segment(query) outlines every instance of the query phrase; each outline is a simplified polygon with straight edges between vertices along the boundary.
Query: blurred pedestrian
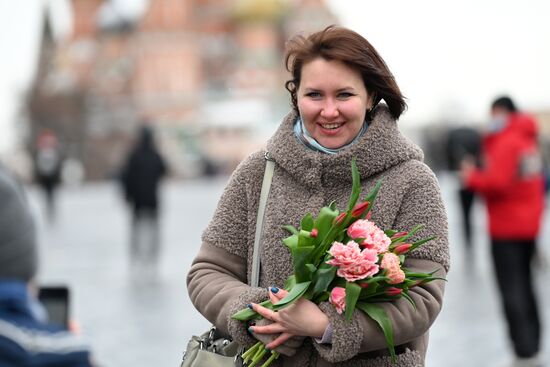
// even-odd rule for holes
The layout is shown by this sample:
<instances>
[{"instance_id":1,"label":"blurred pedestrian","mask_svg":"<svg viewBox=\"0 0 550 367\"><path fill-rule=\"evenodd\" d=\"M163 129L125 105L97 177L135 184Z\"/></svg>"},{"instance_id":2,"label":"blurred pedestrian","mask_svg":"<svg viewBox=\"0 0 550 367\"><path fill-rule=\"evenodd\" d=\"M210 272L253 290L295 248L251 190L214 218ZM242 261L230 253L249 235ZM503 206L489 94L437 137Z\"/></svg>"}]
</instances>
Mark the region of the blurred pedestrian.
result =
<instances>
[{"instance_id":1,"label":"blurred pedestrian","mask_svg":"<svg viewBox=\"0 0 550 367\"><path fill-rule=\"evenodd\" d=\"M157 270L160 250L159 215L159 183L167 171L165 162L155 146L152 127L144 126L140 129L139 137L135 146L129 155L121 175L122 182L126 199L131 206L132 216L132 224L130 242L130 258L132 270L147 276L154 276Z\"/></svg>"},{"instance_id":2,"label":"blurred pedestrian","mask_svg":"<svg viewBox=\"0 0 550 367\"><path fill-rule=\"evenodd\" d=\"M461 166L461 162L467 160L478 166L480 165L481 145L481 134L476 128L465 126L460 126L449 131L446 147L446 151L449 171L459 171ZM475 197L474 191L467 187L461 182L458 192L463 228L463 235L465 240L466 256L471 256L473 246L471 213Z\"/></svg>"},{"instance_id":3,"label":"blurred pedestrian","mask_svg":"<svg viewBox=\"0 0 550 367\"><path fill-rule=\"evenodd\" d=\"M35 174L36 180L44 192L46 205L46 216L52 222L55 218L55 196L57 187L60 183L62 162L61 151L58 138L51 130L44 129L40 132L36 140L35 163Z\"/></svg>"},{"instance_id":4,"label":"blurred pedestrian","mask_svg":"<svg viewBox=\"0 0 550 367\"><path fill-rule=\"evenodd\" d=\"M4 168L0 166L0 335L0 366L31 366L84 367L91 366L89 349L80 338L59 326L48 323L44 308L38 300L36 288L33 281L37 271L37 247L33 220L21 186L17 182Z\"/></svg>"},{"instance_id":5,"label":"blurred pedestrian","mask_svg":"<svg viewBox=\"0 0 550 367\"><path fill-rule=\"evenodd\" d=\"M539 233L544 203L544 181L542 171L542 163L537 141L537 127L534 118L518 111L512 99L508 97L500 97L493 102L491 110L492 119L483 142L484 165L483 169L477 169L471 162L464 162L462 172L466 186L483 196L487 205L493 261L508 328L508 333L513 345L518 365L524 366L542 366L539 357L541 326L532 279L532 262L536 249L536 239Z\"/></svg>"}]
</instances>

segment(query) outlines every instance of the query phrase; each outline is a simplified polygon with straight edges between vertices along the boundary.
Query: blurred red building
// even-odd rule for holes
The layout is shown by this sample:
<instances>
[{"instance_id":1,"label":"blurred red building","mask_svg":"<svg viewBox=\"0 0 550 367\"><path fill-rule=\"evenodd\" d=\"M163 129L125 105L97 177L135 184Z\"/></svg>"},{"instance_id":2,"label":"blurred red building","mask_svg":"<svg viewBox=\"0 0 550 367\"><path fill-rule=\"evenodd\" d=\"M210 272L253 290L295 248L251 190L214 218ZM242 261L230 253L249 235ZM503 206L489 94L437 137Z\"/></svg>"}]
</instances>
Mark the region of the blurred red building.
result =
<instances>
[{"instance_id":1,"label":"blurred red building","mask_svg":"<svg viewBox=\"0 0 550 367\"><path fill-rule=\"evenodd\" d=\"M288 78L282 61L284 43L290 35L301 32L307 33L337 22L323 0L151 0L141 19L132 20L122 17L109 2L101 0L71 0L73 27L70 37L57 41L52 35L49 19L45 16L41 48L36 79L29 93L27 108L30 130L29 142L33 142L41 129L48 128L58 135L66 157L82 162L87 179L102 179L116 174L137 127L144 120L155 125L160 146L175 174L183 178L200 174L204 162L210 162L224 170L229 170L249 152L261 146L266 136L290 107L283 82Z\"/></svg>"}]
</instances>

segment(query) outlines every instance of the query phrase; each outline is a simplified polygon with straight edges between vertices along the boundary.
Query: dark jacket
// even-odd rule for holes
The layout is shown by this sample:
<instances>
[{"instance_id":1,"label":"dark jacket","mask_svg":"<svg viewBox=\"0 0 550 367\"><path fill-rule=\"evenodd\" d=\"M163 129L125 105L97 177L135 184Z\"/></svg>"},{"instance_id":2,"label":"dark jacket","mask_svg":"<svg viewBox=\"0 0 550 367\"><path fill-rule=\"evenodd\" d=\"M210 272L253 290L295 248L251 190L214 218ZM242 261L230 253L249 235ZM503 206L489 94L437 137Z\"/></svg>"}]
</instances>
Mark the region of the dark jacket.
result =
<instances>
[{"instance_id":1,"label":"dark jacket","mask_svg":"<svg viewBox=\"0 0 550 367\"><path fill-rule=\"evenodd\" d=\"M31 310L26 282L0 279L0 366L7 367L91 367L88 348L80 338L58 327L40 322Z\"/></svg>"},{"instance_id":2,"label":"dark jacket","mask_svg":"<svg viewBox=\"0 0 550 367\"><path fill-rule=\"evenodd\" d=\"M510 115L508 122L503 130L486 136L483 143L484 165L484 170L475 170L466 180L467 186L473 190L478 192L485 198L488 210L489 224L489 231L492 238L499 239L534 239L539 232L544 203L544 181L542 171L542 162L537 143L537 127L533 118L525 114L515 113Z\"/></svg>"},{"instance_id":3,"label":"dark jacket","mask_svg":"<svg viewBox=\"0 0 550 367\"><path fill-rule=\"evenodd\" d=\"M479 163L482 141L481 133L474 128L465 126L449 130L446 147L447 161L447 166L449 170L459 170L461 162L468 157L475 159L476 163Z\"/></svg>"},{"instance_id":4,"label":"dark jacket","mask_svg":"<svg viewBox=\"0 0 550 367\"><path fill-rule=\"evenodd\" d=\"M158 205L158 188L160 180L166 173L166 165L153 143L152 134L150 130L144 128L139 142L135 149L131 153L123 170L121 178L126 198L133 206L135 210L148 209L157 209Z\"/></svg>"},{"instance_id":5,"label":"dark jacket","mask_svg":"<svg viewBox=\"0 0 550 367\"><path fill-rule=\"evenodd\" d=\"M276 163L270 194L265 214L261 253L260 288L252 288L247 285L250 277L257 211L265 164L263 152L254 153L236 169L222 196L212 220L202 235L203 244L191 267L187 280L190 298L196 308L222 331L244 346L251 346L255 341L247 334L244 322L231 319L231 315L251 302L260 302L267 299L267 286L282 287L286 279L292 272L292 258L281 240L289 234L281 227L286 224L298 226L301 217L307 212L315 213L334 199L341 209L347 203L351 189L351 159L356 157L364 194L373 187L378 179L383 181L371 218L382 228L408 230L420 223L427 225L419 236L436 235L437 239L411 253L405 265L410 269L428 272L438 270L439 275L444 276L449 266L449 259L446 216L436 177L422 161L423 155L420 149L402 135L385 105L379 105L368 129L359 142L334 155L315 152L302 145L295 137L292 127L297 115L289 114L266 147ZM352 319L349 323L329 303L322 303L320 307L333 325L332 345L319 344L308 337L295 356L289 358L282 356L273 366L305 367L338 366L391 366L384 336L377 325L360 311L355 311ZM436 281L414 288L410 293L417 306L416 312L405 298L382 304L394 326L394 339L399 355L395 367L416 367L424 365L429 329L441 309L445 282Z\"/></svg>"}]
</instances>

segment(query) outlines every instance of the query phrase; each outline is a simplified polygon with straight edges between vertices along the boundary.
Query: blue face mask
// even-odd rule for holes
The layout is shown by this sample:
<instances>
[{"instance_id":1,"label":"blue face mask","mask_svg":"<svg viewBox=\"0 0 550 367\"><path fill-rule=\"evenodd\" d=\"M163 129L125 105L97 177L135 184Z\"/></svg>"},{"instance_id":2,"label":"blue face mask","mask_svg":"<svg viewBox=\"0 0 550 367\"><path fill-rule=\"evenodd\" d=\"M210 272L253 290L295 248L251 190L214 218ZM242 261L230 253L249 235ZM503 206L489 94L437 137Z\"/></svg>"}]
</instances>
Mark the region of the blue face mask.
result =
<instances>
[{"instance_id":1,"label":"blue face mask","mask_svg":"<svg viewBox=\"0 0 550 367\"><path fill-rule=\"evenodd\" d=\"M486 127L487 132L490 133L496 133L500 131L505 127L506 123L506 116L502 115L497 115L492 118L489 122Z\"/></svg>"}]
</instances>

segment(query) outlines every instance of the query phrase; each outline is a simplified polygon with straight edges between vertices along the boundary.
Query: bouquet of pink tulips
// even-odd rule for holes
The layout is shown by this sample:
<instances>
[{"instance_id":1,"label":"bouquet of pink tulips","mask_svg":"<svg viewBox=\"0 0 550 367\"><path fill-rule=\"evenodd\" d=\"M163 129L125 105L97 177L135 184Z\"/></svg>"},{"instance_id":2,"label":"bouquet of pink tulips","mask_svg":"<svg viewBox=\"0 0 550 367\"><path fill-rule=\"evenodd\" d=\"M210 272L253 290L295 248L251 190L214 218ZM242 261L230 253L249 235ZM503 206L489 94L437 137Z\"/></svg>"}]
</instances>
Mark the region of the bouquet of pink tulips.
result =
<instances>
[{"instance_id":1,"label":"bouquet of pink tulips","mask_svg":"<svg viewBox=\"0 0 550 367\"><path fill-rule=\"evenodd\" d=\"M381 185L379 181L360 203L358 203L361 192L360 178L355 162L352 160L352 193L346 210L340 213L334 202L322 208L315 219L309 212L302 218L299 230L291 226L284 226L292 234L282 241L290 250L293 260L294 274L289 277L284 287L288 292L287 296L274 305L268 300L260 304L276 312L303 297L317 304L328 300L335 307L337 312L345 315L346 319L350 320L355 309L359 309L377 322L384 334L393 362L396 357L394 347L392 322L379 303L390 302L404 296L415 307L413 300L407 293L410 288L435 280L434 273L419 273L407 271L403 266L406 254L436 237L431 237L411 242L411 238L423 225L419 225L407 232L391 230L383 230L370 220L372 207ZM243 354L244 361L250 367L255 366L266 357L267 351L262 343L258 342ZM233 315L234 319L245 321L262 318L259 314L247 307ZM269 357L262 367L267 367L279 354L272 350Z\"/></svg>"}]
</instances>

